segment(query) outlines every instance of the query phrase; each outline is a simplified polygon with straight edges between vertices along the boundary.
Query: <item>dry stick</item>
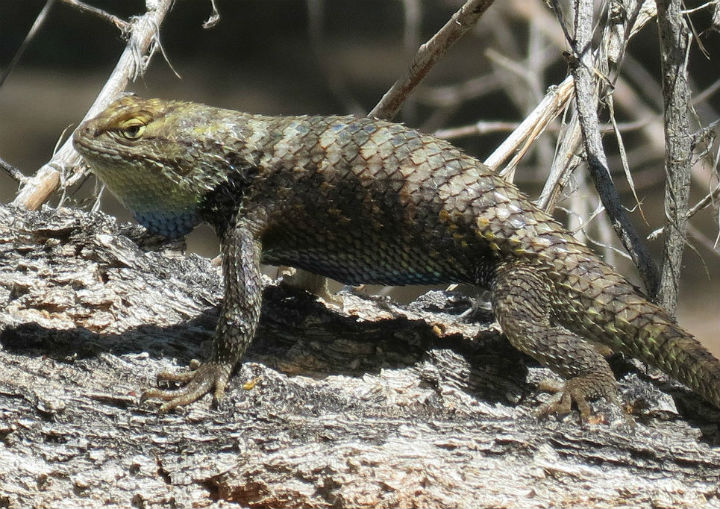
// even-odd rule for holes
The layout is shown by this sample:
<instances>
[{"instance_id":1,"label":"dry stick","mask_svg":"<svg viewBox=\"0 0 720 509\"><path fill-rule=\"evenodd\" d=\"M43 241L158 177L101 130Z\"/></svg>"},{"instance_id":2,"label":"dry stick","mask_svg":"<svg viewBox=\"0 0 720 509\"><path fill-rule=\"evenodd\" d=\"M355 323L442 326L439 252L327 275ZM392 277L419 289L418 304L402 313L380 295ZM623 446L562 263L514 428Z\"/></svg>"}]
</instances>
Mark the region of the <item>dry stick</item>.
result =
<instances>
[{"instance_id":1,"label":"dry stick","mask_svg":"<svg viewBox=\"0 0 720 509\"><path fill-rule=\"evenodd\" d=\"M543 97L547 90L545 86L548 70L552 64L551 59L547 57L547 43L542 33L534 24L530 24L525 62L530 71L528 84L529 88L526 101L522 111L527 111ZM538 137L535 147L536 160L542 169L550 167L554 158L555 146L551 136Z\"/></svg>"},{"instance_id":2,"label":"dry stick","mask_svg":"<svg viewBox=\"0 0 720 509\"><path fill-rule=\"evenodd\" d=\"M62 0L63 2L80 10L96 16L115 25L119 29L124 32L129 31L131 24L116 16L110 14L103 10L87 4L79 0Z\"/></svg>"},{"instance_id":3,"label":"dry stick","mask_svg":"<svg viewBox=\"0 0 720 509\"><path fill-rule=\"evenodd\" d=\"M602 37L603 42L597 54L596 60L601 64L600 68L602 72L607 74L611 83L615 82L625 55L630 38L633 32L637 33L634 29L639 17L643 1L626 0L624 4L619 2L610 2L608 10L608 19L604 27ZM617 142L620 161L628 184L634 197L636 207L645 222L647 222L643 212L641 202L637 194L636 187L631 173L623 138L616 126L616 118L613 93L609 93L604 96L605 105L608 111L611 124L615 127L614 135Z\"/></svg>"},{"instance_id":4,"label":"dry stick","mask_svg":"<svg viewBox=\"0 0 720 509\"><path fill-rule=\"evenodd\" d=\"M642 89L644 81L635 79L628 82L627 77L619 76L615 84L613 99L621 109L641 122L643 126L641 132L648 147L658 151L664 150L664 142L663 127L659 120L660 114L649 106L646 98L637 93L632 87L633 80L637 88ZM550 41L559 48L565 48L565 41L562 34L556 29L556 24L550 23L551 16L544 7L543 2L539 2L523 0L508 0L508 12L524 20L530 20L536 22ZM655 18L657 13L655 2L650 0L644 0L641 5L639 14L631 32L630 37L642 30L647 23ZM708 176L701 166L697 165L692 168L694 182L703 183L707 181ZM631 76L636 70L637 66L628 65L632 63L628 61L624 68L625 74ZM720 2L713 14L713 20L717 19L720 28Z\"/></svg>"},{"instance_id":5,"label":"dry stick","mask_svg":"<svg viewBox=\"0 0 720 509\"><path fill-rule=\"evenodd\" d=\"M389 120L395 117L401 106L411 91L419 84L439 58L463 35L473 26L494 0L468 0L433 37L419 48L411 63L408 74L403 78L397 81L393 85L367 116Z\"/></svg>"},{"instance_id":6,"label":"dry stick","mask_svg":"<svg viewBox=\"0 0 720 509\"><path fill-rule=\"evenodd\" d=\"M157 34L161 23L171 7L173 0L147 0L147 12L133 21L129 40L112 74L84 118L87 119L97 115L124 91L129 81L143 74L157 45ZM20 191L11 204L33 210L38 209L59 186L61 173L64 168L80 168L81 157L72 146L71 139L68 139L48 163L42 166ZM140 58L149 52L148 58Z\"/></svg>"},{"instance_id":7,"label":"dry stick","mask_svg":"<svg viewBox=\"0 0 720 509\"><path fill-rule=\"evenodd\" d=\"M510 12L524 20L536 22L543 31L545 35L555 46L564 50L567 45L562 33L557 30L557 24L552 21L552 17L541 2L522 0L509 0ZM623 76L618 76L613 96L618 106L636 118L644 120L657 117L657 112L648 107L644 98L639 96L631 87ZM641 131L648 145L660 149L662 141L662 132L660 122L645 122L644 127ZM630 34L631 38L655 17L654 3L647 0L642 3L641 11Z\"/></svg>"},{"instance_id":8,"label":"dry stick","mask_svg":"<svg viewBox=\"0 0 720 509\"><path fill-rule=\"evenodd\" d=\"M538 105L525 119L520 125L484 162L488 166L495 171L509 156L517 151L516 155L503 171L503 175L511 174L519 161L529 149L533 141L543 132L544 128L564 110L572 96L573 84L573 77L567 77L562 83L550 89L544 98ZM516 148L522 144L521 149Z\"/></svg>"},{"instance_id":9,"label":"dry stick","mask_svg":"<svg viewBox=\"0 0 720 509\"><path fill-rule=\"evenodd\" d=\"M555 205L568 181L571 174L581 161L577 155L582 143L582 136L576 112L574 113L562 137L557 155L544 188L538 200L538 206L550 213L554 210ZM617 67L624 58L626 53L626 48L631 38L639 32L652 18L651 13L644 9L644 5L638 6L627 2L624 6L624 16L610 16L612 23L605 29L604 38L604 52L595 56L595 61L601 69L607 67L607 62L612 63L613 67ZM601 126L601 132L614 132L621 146L620 125L612 115L610 126ZM646 126L646 121L639 121L631 124L641 127ZM610 9L618 6L612 3ZM612 251L608 249L607 253L611 255ZM614 95L607 98L612 100ZM598 60L603 58L606 62ZM628 177L629 182L633 181ZM617 79L616 75L613 80Z\"/></svg>"},{"instance_id":10,"label":"dry stick","mask_svg":"<svg viewBox=\"0 0 720 509\"><path fill-rule=\"evenodd\" d=\"M4 159L0 158L0 167L12 178L17 182L23 185L27 179L19 169L4 160Z\"/></svg>"},{"instance_id":11,"label":"dry stick","mask_svg":"<svg viewBox=\"0 0 720 509\"><path fill-rule=\"evenodd\" d=\"M210 15L207 20L203 23L202 27L205 29L209 29L215 26L219 23L221 17L218 9L215 0L211 0L211 5L212 11Z\"/></svg>"},{"instance_id":12,"label":"dry stick","mask_svg":"<svg viewBox=\"0 0 720 509\"><path fill-rule=\"evenodd\" d=\"M474 123L474 124L436 130L433 134L435 137L443 139L452 139L470 136L481 136L487 134L499 132L512 132L520 126L520 123L516 121L485 121L481 120Z\"/></svg>"},{"instance_id":13,"label":"dry stick","mask_svg":"<svg viewBox=\"0 0 720 509\"><path fill-rule=\"evenodd\" d=\"M542 191L536 202L537 206L552 214L571 176L580 163L580 148L582 144L582 137L576 111L566 125L565 130L560 139L556 157L551 166L549 174Z\"/></svg>"},{"instance_id":14,"label":"dry stick","mask_svg":"<svg viewBox=\"0 0 720 509\"><path fill-rule=\"evenodd\" d=\"M557 157L551 168L551 173L537 202L538 206L551 213L573 170L577 165L579 161L575 154L581 143L581 134L575 114L566 130L566 134L562 139ZM504 154L509 154L528 134L521 133L519 128L495 152L486 162L492 167L499 166L501 161L495 163L495 157L505 157ZM652 18L648 16L636 17L629 36L616 44L617 51L622 54L631 37ZM530 120L537 114L537 110L541 110L548 98L547 96L525 122L523 128L532 130L535 126ZM559 87L561 88L566 84L570 85L567 90L568 94L568 101L572 90L572 78L568 77ZM512 170L517 161L513 160L503 172L508 172ZM545 121L549 122L552 118L548 117ZM523 155L519 154L516 160ZM527 150L528 142L524 148ZM603 132L608 128L603 127ZM558 108L564 105L559 104Z\"/></svg>"},{"instance_id":15,"label":"dry stick","mask_svg":"<svg viewBox=\"0 0 720 509\"><path fill-rule=\"evenodd\" d=\"M688 220L700 211L706 208L720 198L720 183L709 193L686 212L685 219L686 225ZM648 235L648 239L651 240L655 239L666 232L668 224L655 230Z\"/></svg>"},{"instance_id":16,"label":"dry stick","mask_svg":"<svg viewBox=\"0 0 720 509\"><path fill-rule=\"evenodd\" d=\"M511 132L521 127L521 122L517 121L497 121L481 120L472 124L438 129L433 132L433 136L443 139L453 139L474 136L480 136L500 132ZM647 119L628 122L618 122L601 124L601 132L604 134L618 132L624 133L629 132L636 131L645 127L652 120ZM545 127L545 131L555 133L565 130L565 128L557 125L549 125Z\"/></svg>"},{"instance_id":17,"label":"dry stick","mask_svg":"<svg viewBox=\"0 0 720 509\"><path fill-rule=\"evenodd\" d=\"M55 0L47 0L46 3L38 15L18 50L16 52L7 68L0 76L0 87L2 85L14 68L31 41L37 33L42 25L44 23L51 8L55 2Z\"/></svg>"},{"instance_id":18,"label":"dry stick","mask_svg":"<svg viewBox=\"0 0 720 509\"><path fill-rule=\"evenodd\" d=\"M593 3L582 0L576 0L575 33L574 40L567 41L571 44L573 55L570 67L575 80L576 104L590 173L602 202L606 209L614 229L637 267L644 284L650 296L654 297L657 293L659 281L658 270L645 245L633 226L621 204L619 195L611 179L607 159L602 146L597 109L597 97L594 76L592 41L593 13Z\"/></svg>"},{"instance_id":19,"label":"dry stick","mask_svg":"<svg viewBox=\"0 0 720 509\"><path fill-rule=\"evenodd\" d=\"M676 310L683 252L687 236L687 218L691 168L692 142L690 131L689 108L691 95L688 87L687 66L687 54L690 36L681 12L682 4L681 0L657 0L664 104L665 148L665 168L667 177L665 189L665 206L666 216L662 271L659 292L659 301L673 316Z\"/></svg>"}]
</instances>

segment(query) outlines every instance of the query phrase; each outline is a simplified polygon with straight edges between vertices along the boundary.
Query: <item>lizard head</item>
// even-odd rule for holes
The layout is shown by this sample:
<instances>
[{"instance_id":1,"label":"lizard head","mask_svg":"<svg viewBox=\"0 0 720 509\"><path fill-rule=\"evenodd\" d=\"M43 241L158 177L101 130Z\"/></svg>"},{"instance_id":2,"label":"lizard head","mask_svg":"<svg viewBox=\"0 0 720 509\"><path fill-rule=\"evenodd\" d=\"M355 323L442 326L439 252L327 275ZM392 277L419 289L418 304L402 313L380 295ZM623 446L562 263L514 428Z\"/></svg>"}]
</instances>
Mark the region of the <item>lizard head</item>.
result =
<instances>
[{"instance_id":1,"label":"lizard head","mask_svg":"<svg viewBox=\"0 0 720 509\"><path fill-rule=\"evenodd\" d=\"M157 99L143 99L133 96L125 96L113 103L97 116L80 125L73 135L73 144L95 173L121 202L132 211L138 221L152 232L171 237L179 237L191 231L200 221L197 210L203 191L193 175L203 165L198 161L201 150L188 144L188 140L199 140L190 131L199 124L192 119L199 114L195 104Z\"/></svg>"}]
</instances>

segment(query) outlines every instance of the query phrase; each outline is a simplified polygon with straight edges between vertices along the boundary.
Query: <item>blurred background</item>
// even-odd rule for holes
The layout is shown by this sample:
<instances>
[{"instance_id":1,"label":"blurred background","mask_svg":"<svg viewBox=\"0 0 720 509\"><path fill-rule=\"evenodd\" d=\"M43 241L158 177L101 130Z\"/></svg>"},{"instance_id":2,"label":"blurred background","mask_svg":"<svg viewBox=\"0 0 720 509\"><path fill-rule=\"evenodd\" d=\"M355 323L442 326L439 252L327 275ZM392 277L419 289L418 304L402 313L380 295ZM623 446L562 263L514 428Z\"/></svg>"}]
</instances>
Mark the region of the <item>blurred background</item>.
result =
<instances>
[{"instance_id":1,"label":"blurred background","mask_svg":"<svg viewBox=\"0 0 720 509\"><path fill-rule=\"evenodd\" d=\"M221 19L213 28L202 28L212 12L211 0L178 0L161 27L161 40L169 62L157 53L147 74L131 87L138 95L191 100L229 108L267 114L366 114L405 70L416 47L435 33L464 2L453 0L216 0ZM549 86L561 82L567 74L564 37L554 15L543 0L503 0L492 6L471 33L462 38L434 68L396 119L427 132L470 126L479 121L501 121L502 125L482 135L467 128L451 141L482 160L487 157L518 123L539 103ZM61 136L67 136L84 115L111 72L126 43L113 24L57 0L49 13L48 18L0 89L0 156L29 176L49 160ZM638 229L646 235L663 224L663 163L662 114L657 28L651 22L631 43L615 93L615 107L643 215L639 211L623 172L613 134L604 139L617 185ZM715 241L718 235L718 204L700 211L691 221L690 247L686 248L678 320L716 353L720 354L720 255ZM712 3L689 14L697 40L689 57L691 85L696 98L697 128L718 120L720 35L711 28ZM45 0L0 0L0 71L6 70L42 7ZM537 141L516 172L515 182L534 198L539 193L555 153L558 122ZM582 167L556 215L563 223L574 217L589 217L600 201L587 184ZM602 213L586 229L587 240L632 280L637 281L633 268L618 254L602 246L617 243ZM696 163L691 196L691 206L717 185L718 173L712 162L718 147L713 144L708 157ZM144 0L87 0L92 5L126 20L145 11ZM189 238L189 249L209 257L218 253L211 230L202 227ZM89 208L94 201L95 182L91 176L64 204ZM17 183L0 170L0 202L9 203L17 193ZM105 192L102 209L129 220L130 215ZM661 258L662 240L649 241L657 261ZM689 11L705 2L685 2ZM394 296L407 300L407 293Z\"/></svg>"}]
</instances>

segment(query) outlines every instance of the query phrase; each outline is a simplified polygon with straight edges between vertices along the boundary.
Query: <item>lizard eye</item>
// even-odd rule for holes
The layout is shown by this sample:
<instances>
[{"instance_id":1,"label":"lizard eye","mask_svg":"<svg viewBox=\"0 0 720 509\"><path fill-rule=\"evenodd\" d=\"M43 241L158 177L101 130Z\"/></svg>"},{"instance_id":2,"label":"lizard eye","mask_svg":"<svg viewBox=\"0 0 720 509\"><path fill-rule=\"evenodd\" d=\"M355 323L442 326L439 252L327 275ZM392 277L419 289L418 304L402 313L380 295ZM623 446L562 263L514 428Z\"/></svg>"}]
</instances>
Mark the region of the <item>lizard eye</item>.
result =
<instances>
[{"instance_id":1,"label":"lizard eye","mask_svg":"<svg viewBox=\"0 0 720 509\"><path fill-rule=\"evenodd\" d=\"M145 129L145 125L131 125L121 129L120 133L123 137L129 140L135 140L141 137Z\"/></svg>"},{"instance_id":2,"label":"lizard eye","mask_svg":"<svg viewBox=\"0 0 720 509\"><path fill-rule=\"evenodd\" d=\"M141 119L137 118L131 118L122 123L118 128L117 131L122 137L128 140L136 140L140 138L143 134L145 130L146 124Z\"/></svg>"}]
</instances>

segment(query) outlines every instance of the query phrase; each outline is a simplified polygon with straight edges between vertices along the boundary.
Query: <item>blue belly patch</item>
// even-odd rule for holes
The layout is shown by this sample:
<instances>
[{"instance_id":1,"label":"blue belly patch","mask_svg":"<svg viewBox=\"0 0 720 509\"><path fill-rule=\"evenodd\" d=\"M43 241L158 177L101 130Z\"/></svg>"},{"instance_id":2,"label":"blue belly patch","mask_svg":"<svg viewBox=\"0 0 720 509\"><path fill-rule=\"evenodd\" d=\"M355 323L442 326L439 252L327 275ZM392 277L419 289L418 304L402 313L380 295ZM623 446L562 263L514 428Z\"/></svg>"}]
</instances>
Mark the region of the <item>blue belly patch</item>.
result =
<instances>
[{"instance_id":1,"label":"blue belly patch","mask_svg":"<svg viewBox=\"0 0 720 509\"><path fill-rule=\"evenodd\" d=\"M184 212L173 212L149 211L143 213L137 212L133 214L137 221L151 232L157 234L173 239L181 237L189 233L201 220L195 211Z\"/></svg>"}]
</instances>

